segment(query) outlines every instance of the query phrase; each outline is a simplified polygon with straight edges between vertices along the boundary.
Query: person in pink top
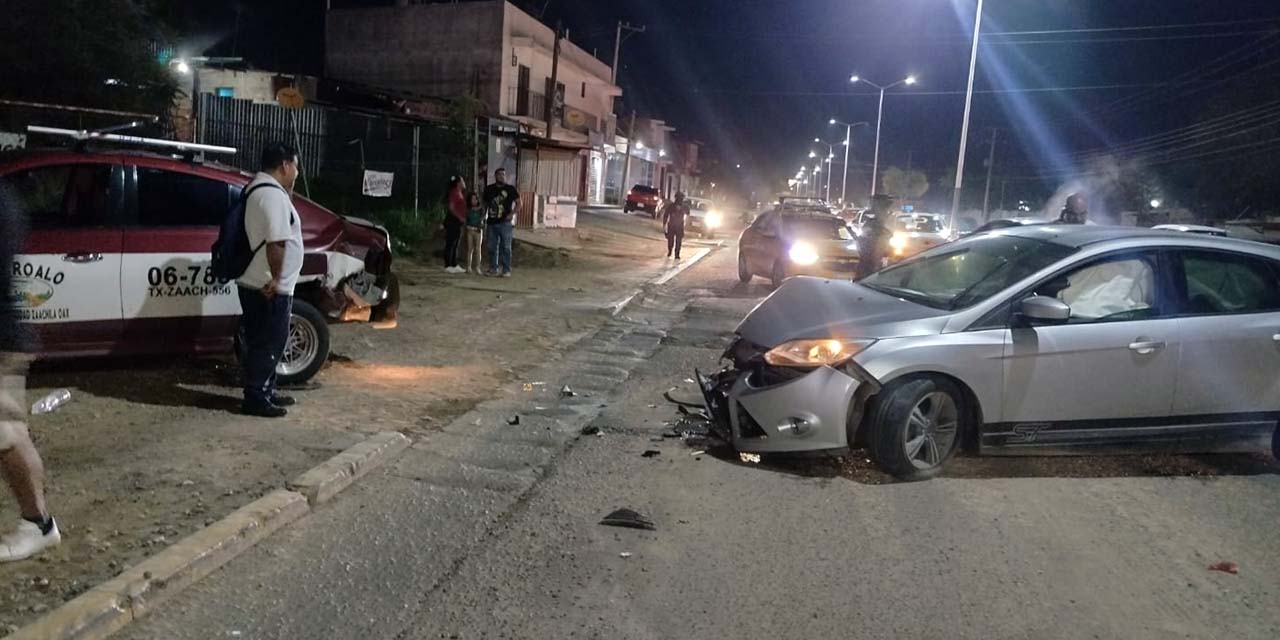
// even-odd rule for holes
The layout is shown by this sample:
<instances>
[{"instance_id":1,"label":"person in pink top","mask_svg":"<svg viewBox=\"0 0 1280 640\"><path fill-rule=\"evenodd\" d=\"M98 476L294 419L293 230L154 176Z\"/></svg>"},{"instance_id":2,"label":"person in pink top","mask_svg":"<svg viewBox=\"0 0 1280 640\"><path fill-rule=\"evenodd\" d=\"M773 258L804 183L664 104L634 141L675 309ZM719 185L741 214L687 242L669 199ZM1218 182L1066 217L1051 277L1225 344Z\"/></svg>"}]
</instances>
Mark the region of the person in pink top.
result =
<instances>
[{"instance_id":1,"label":"person in pink top","mask_svg":"<svg viewBox=\"0 0 1280 640\"><path fill-rule=\"evenodd\" d=\"M450 180L446 197L447 211L444 222L446 234L445 253L445 272L455 274L466 271L459 265L459 248L467 213L466 190L466 184L461 176L453 176Z\"/></svg>"}]
</instances>

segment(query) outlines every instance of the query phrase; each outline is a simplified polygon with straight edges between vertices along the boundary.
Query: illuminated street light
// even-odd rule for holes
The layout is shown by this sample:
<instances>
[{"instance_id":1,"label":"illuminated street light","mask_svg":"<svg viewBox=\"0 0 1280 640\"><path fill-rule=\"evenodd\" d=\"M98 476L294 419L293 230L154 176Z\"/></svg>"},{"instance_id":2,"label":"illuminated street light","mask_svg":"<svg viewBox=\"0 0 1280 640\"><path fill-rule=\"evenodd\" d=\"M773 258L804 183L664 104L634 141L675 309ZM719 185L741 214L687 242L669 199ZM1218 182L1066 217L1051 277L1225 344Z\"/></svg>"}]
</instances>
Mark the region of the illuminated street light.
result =
<instances>
[{"instance_id":1,"label":"illuminated street light","mask_svg":"<svg viewBox=\"0 0 1280 640\"><path fill-rule=\"evenodd\" d=\"M878 85L857 75L853 75L850 80L852 83L863 82L879 90L879 102L876 129L876 137L871 188L871 195L875 195L877 190L878 160L884 97L886 90L902 84L912 85L917 82L916 76L910 75L903 79L885 86Z\"/></svg>"},{"instance_id":2,"label":"illuminated street light","mask_svg":"<svg viewBox=\"0 0 1280 640\"><path fill-rule=\"evenodd\" d=\"M829 152L825 160L829 165L835 157L834 148L835 144L824 142L821 138L815 137L813 142L827 146ZM831 199L830 188L831 188L832 172L828 170L826 182L826 199L829 203Z\"/></svg>"},{"instance_id":3,"label":"illuminated street light","mask_svg":"<svg viewBox=\"0 0 1280 640\"><path fill-rule=\"evenodd\" d=\"M868 122L847 123L839 121L835 118L830 118L829 125L842 125L846 127L846 136L843 142L845 149L844 167L842 173L841 203L845 201L847 192L847 183L849 163L849 156L851 145L851 131L854 126L861 126L868 125ZM857 80L857 75L852 77Z\"/></svg>"},{"instance_id":4,"label":"illuminated street light","mask_svg":"<svg viewBox=\"0 0 1280 640\"><path fill-rule=\"evenodd\" d=\"M645 146L643 142L639 140L637 140L635 144L636 144L636 148L639 150L644 150Z\"/></svg>"},{"instance_id":5,"label":"illuminated street light","mask_svg":"<svg viewBox=\"0 0 1280 640\"><path fill-rule=\"evenodd\" d=\"M178 60L175 65L175 69L181 74L186 75L191 72L191 68L189 64L184 60Z\"/></svg>"},{"instance_id":6,"label":"illuminated street light","mask_svg":"<svg viewBox=\"0 0 1280 640\"><path fill-rule=\"evenodd\" d=\"M808 157L811 158L816 158L817 156L816 152L815 152L811 150L809 153Z\"/></svg>"},{"instance_id":7,"label":"illuminated street light","mask_svg":"<svg viewBox=\"0 0 1280 640\"><path fill-rule=\"evenodd\" d=\"M735 167L737 169L741 169L742 164L736 164Z\"/></svg>"},{"instance_id":8,"label":"illuminated street light","mask_svg":"<svg viewBox=\"0 0 1280 640\"><path fill-rule=\"evenodd\" d=\"M659 152L659 157L665 157L667 154L665 150L666 149L660 149Z\"/></svg>"},{"instance_id":9,"label":"illuminated street light","mask_svg":"<svg viewBox=\"0 0 1280 640\"><path fill-rule=\"evenodd\" d=\"M1154 209L1158 209L1162 204L1161 200L1157 198L1150 199L1150 206Z\"/></svg>"}]
</instances>

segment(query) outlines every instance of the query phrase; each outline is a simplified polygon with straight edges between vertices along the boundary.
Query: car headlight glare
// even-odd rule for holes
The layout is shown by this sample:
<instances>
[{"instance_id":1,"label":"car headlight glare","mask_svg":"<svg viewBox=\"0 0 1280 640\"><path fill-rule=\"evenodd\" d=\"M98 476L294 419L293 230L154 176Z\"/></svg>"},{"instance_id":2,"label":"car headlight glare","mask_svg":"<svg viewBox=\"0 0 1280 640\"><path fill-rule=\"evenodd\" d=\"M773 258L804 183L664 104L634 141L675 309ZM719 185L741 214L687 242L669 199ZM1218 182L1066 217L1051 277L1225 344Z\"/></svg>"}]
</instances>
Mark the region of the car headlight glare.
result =
<instances>
[{"instance_id":1,"label":"car headlight glare","mask_svg":"<svg viewBox=\"0 0 1280 640\"><path fill-rule=\"evenodd\" d=\"M807 242L800 241L793 244L789 251L789 256L791 261L799 265L804 266L815 264L818 260L819 256L815 248Z\"/></svg>"},{"instance_id":2,"label":"car headlight glare","mask_svg":"<svg viewBox=\"0 0 1280 640\"><path fill-rule=\"evenodd\" d=\"M722 215L718 212L713 212L706 213L704 223L707 228L718 228L722 223Z\"/></svg>"},{"instance_id":3,"label":"car headlight glare","mask_svg":"<svg viewBox=\"0 0 1280 640\"><path fill-rule=\"evenodd\" d=\"M904 234L897 232L895 232L891 237L889 241L890 246L896 255L902 255L906 248L908 243L908 237Z\"/></svg>"},{"instance_id":4,"label":"car headlight glare","mask_svg":"<svg viewBox=\"0 0 1280 640\"><path fill-rule=\"evenodd\" d=\"M768 351L764 357L768 364L776 366L801 367L834 366L849 360L876 341L867 339L814 339L810 340L797 340L784 343Z\"/></svg>"}]
</instances>

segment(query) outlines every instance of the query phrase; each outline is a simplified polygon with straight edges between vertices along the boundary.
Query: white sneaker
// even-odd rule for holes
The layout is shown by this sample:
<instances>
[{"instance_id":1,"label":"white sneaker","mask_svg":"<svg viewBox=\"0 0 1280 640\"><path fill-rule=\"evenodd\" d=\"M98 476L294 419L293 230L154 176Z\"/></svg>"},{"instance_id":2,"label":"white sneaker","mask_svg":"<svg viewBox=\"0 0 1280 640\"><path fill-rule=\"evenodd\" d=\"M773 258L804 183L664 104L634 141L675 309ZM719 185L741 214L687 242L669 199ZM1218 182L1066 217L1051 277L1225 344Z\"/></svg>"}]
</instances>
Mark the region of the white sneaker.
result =
<instances>
[{"instance_id":1,"label":"white sneaker","mask_svg":"<svg viewBox=\"0 0 1280 640\"><path fill-rule=\"evenodd\" d=\"M17 529L0 539L0 562L16 561L28 558L60 543L61 537L55 520L49 534L44 534L36 524L26 520L22 520Z\"/></svg>"}]
</instances>

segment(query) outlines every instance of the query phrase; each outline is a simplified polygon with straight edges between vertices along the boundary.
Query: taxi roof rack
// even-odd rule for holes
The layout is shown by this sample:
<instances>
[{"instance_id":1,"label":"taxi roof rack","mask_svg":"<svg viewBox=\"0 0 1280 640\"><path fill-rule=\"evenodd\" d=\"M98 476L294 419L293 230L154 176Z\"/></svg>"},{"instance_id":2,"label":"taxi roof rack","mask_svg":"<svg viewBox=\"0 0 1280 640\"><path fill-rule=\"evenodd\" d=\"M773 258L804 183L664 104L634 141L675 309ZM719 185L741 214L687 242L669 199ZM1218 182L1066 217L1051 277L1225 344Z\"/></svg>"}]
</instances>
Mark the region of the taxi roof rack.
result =
<instances>
[{"instance_id":1,"label":"taxi roof rack","mask_svg":"<svg viewBox=\"0 0 1280 640\"><path fill-rule=\"evenodd\" d=\"M28 125L27 132L71 138L76 141L76 149L83 151L89 143L97 141L178 151L190 161L203 162L205 153L222 154L235 154L238 150L231 147L174 141L170 140L117 134L111 132L129 129L142 125L142 121L135 121L97 130L78 130Z\"/></svg>"}]
</instances>

